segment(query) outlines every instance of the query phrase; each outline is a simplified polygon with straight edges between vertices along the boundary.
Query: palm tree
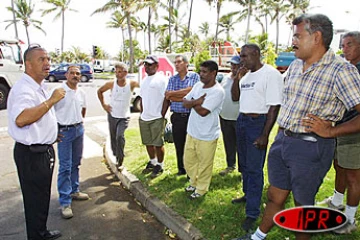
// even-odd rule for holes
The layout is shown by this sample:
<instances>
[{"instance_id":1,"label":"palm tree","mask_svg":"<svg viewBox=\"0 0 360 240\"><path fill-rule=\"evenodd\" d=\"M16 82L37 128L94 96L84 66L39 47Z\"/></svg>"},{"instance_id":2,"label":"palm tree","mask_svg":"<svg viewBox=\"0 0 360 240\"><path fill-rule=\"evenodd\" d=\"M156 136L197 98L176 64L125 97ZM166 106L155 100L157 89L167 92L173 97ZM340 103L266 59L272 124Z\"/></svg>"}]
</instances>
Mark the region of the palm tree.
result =
<instances>
[{"instance_id":1,"label":"palm tree","mask_svg":"<svg viewBox=\"0 0 360 240\"><path fill-rule=\"evenodd\" d=\"M199 28L200 33L204 34L205 38L207 38L209 33L209 28L210 30L209 25L209 23L207 22L203 22Z\"/></svg>"},{"instance_id":2,"label":"palm tree","mask_svg":"<svg viewBox=\"0 0 360 240\"><path fill-rule=\"evenodd\" d=\"M227 33L226 34L226 40L229 41L231 40L230 35L230 31L234 31L235 30L234 26L237 22L234 21L233 16L239 13L237 12L233 12L222 16L219 21L219 27L223 28L219 31L219 34L223 32Z\"/></svg>"},{"instance_id":3,"label":"palm tree","mask_svg":"<svg viewBox=\"0 0 360 240\"><path fill-rule=\"evenodd\" d=\"M144 2L146 8L147 6L148 8L148 15L147 28L146 26L148 37L148 42L149 54L153 53L152 52L151 41L151 28L152 24L151 22L153 14L154 12L155 19L158 19L158 7L160 6L164 8L166 6L162 3L158 1L160 0L149 0Z\"/></svg>"},{"instance_id":4,"label":"palm tree","mask_svg":"<svg viewBox=\"0 0 360 240\"><path fill-rule=\"evenodd\" d=\"M216 42L218 38L219 22L220 16L220 12L222 5L222 3L226 0L218 0L215 2L216 6L217 15L216 28L214 40ZM209 5L211 6L211 4L215 1L211 0L206 0Z\"/></svg>"},{"instance_id":5,"label":"palm tree","mask_svg":"<svg viewBox=\"0 0 360 240\"><path fill-rule=\"evenodd\" d=\"M253 13L253 9L256 8L254 9L258 8L256 6L257 1L255 0L230 0L238 3L245 8L241 11L239 16L238 21L241 21L245 19L246 17L247 21L247 25L245 35L245 42L248 42L250 29L250 19Z\"/></svg>"},{"instance_id":6,"label":"palm tree","mask_svg":"<svg viewBox=\"0 0 360 240\"><path fill-rule=\"evenodd\" d=\"M89 62L90 60L89 55L81 51L82 50L78 47L76 47L72 46L72 51L74 55L75 62L80 63Z\"/></svg>"},{"instance_id":7,"label":"palm tree","mask_svg":"<svg viewBox=\"0 0 360 240\"><path fill-rule=\"evenodd\" d=\"M18 32L15 13L14 11L12 12L13 16L14 25L15 35L16 39L20 39L18 37ZM14 0L11 0L11 6L13 10L14 8Z\"/></svg>"},{"instance_id":8,"label":"palm tree","mask_svg":"<svg viewBox=\"0 0 360 240\"><path fill-rule=\"evenodd\" d=\"M120 9L123 13L126 19L127 26L129 37L130 64L129 71L131 73L133 72L134 58L134 49L132 36L131 15L142 6L137 3L137 0L109 0L104 6L96 10L91 14L102 13L118 9Z\"/></svg>"},{"instance_id":9,"label":"palm tree","mask_svg":"<svg viewBox=\"0 0 360 240\"><path fill-rule=\"evenodd\" d=\"M34 26L36 28L41 31L46 35L46 33L41 27L42 22L31 18L31 16L34 11L35 4L32 4L31 0L30 0L28 4L26 0L15 0L14 4L16 8L11 7L7 7L7 10L15 14L15 21L14 19L8 20L3 21L5 22L9 22L9 24L4 28L6 29L13 24L15 24L19 22L22 22L25 28L28 42L28 44L32 43L30 41L29 31L28 29L30 25Z\"/></svg>"},{"instance_id":10,"label":"palm tree","mask_svg":"<svg viewBox=\"0 0 360 240\"><path fill-rule=\"evenodd\" d=\"M190 28L192 13L193 4L193 0L190 0L190 4L189 15L188 23L187 32L187 36L189 39L190 35Z\"/></svg>"},{"instance_id":11,"label":"palm tree","mask_svg":"<svg viewBox=\"0 0 360 240\"><path fill-rule=\"evenodd\" d=\"M42 16L44 16L53 12L58 11L54 18L54 22L57 19L61 16L62 20L62 26L61 45L61 53L63 52L64 48L64 43L65 23L65 11L71 11L78 12L74 9L72 9L69 7L71 0L42 0L46 3L53 5L53 7L48 9L44 9L40 10L43 11Z\"/></svg>"},{"instance_id":12,"label":"palm tree","mask_svg":"<svg viewBox=\"0 0 360 240\"><path fill-rule=\"evenodd\" d=\"M123 61L124 57L124 49L125 35L126 25L127 27L125 20L126 20L125 17L120 11L116 10L116 11L112 13L111 21L107 22L106 24L108 28L120 28L122 32L122 42L121 55L120 60Z\"/></svg>"}]
</instances>

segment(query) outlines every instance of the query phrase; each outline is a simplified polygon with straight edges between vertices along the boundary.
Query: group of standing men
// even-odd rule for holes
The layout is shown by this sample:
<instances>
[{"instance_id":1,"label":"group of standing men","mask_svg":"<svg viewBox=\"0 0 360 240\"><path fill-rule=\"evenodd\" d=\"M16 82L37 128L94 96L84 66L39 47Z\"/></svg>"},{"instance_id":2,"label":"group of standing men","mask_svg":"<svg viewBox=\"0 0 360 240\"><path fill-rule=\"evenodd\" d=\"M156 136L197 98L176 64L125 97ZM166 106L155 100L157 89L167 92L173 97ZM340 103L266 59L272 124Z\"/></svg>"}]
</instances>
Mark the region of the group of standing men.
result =
<instances>
[{"instance_id":1,"label":"group of standing men","mask_svg":"<svg viewBox=\"0 0 360 240\"><path fill-rule=\"evenodd\" d=\"M251 229L260 213L260 205L263 188L263 169L270 132L277 118L279 130L268 156L268 171L270 186L268 190L268 200L260 227L254 232L238 239L264 239L274 224L273 216L282 209L291 191L296 205L313 205L318 190L331 165L335 148L335 138L338 137L335 167L337 175L334 196L328 201L329 207L340 208L346 187L348 198L345 212L349 222L337 233L350 233L356 229L354 218L359 201L359 156L358 151L360 124L360 76L358 71L360 59L360 33L354 32L346 34L342 41L345 57L350 63L339 58L329 49L333 33L332 23L324 14L301 15L292 22L295 28L293 42L295 53L298 59L290 67L284 81L276 70L260 61L260 48L254 44L244 44L239 58L235 57L231 59L232 72L223 84L223 88L215 81L219 66L213 61L202 62L199 74L187 72L188 59L180 55L175 58L175 66L178 74L170 78L168 85L164 76L157 72L159 62L156 56L148 56L144 61L145 70L148 75L141 83L141 113L139 121L142 142L146 147L150 159L143 172L155 177L163 171L164 151L163 133L165 125L165 114L169 107L172 112L171 120L178 164L178 175L188 174L190 185L184 190L191 192L190 199L202 197L209 189L217 140L220 134L219 116L224 138L227 160L227 167L222 176L235 169L235 148L239 158L239 169L242 173L244 197L233 200L233 203L246 203L246 218L241 227L247 232ZM67 73L67 82L49 94L44 87L43 80L50 71L49 57L46 50L38 46L30 46L24 53L25 74L14 86L8 99L9 123L9 133L15 140L14 157L23 194L28 239L55 239L62 235L57 231L49 231L46 226L50 196L50 188L55 156L52 144L58 139L60 165L58 179L59 198L62 216L66 218L72 217L71 199L88 200L88 195L79 191L79 167L82 154L84 130L82 120L85 115L86 103L83 92L77 86L81 74L78 66L70 66ZM120 64L116 68L116 81L107 83L98 90L98 97L108 115L113 152L120 168L124 159L124 135L129 119L130 95L136 84L126 81L127 66ZM111 104L104 103L103 92L111 89ZM310 239L310 234L296 233L296 239ZM233 135L236 113L236 131ZM232 112L237 106L239 111ZM348 111L343 118L344 110Z\"/></svg>"}]
</instances>

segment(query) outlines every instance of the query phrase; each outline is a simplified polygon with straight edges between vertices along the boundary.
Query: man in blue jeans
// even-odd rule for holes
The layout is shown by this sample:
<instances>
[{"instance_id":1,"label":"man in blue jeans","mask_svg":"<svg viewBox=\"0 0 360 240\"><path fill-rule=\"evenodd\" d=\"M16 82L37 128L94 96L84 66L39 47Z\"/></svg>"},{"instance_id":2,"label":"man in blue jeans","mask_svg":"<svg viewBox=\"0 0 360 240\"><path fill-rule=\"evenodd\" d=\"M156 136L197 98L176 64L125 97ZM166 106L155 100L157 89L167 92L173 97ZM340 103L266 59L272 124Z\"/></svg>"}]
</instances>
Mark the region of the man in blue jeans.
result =
<instances>
[{"instance_id":1,"label":"man in blue jeans","mask_svg":"<svg viewBox=\"0 0 360 240\"><path fill-rule=\"evenodd\" d=\"M65 97L55 105L56 115L58 123L59 132L58 137L58 153L59 161L58 184L59 200L61 207L61 214L63 218L68 219L74 216L71 207L72 199L77 200L88 200L89 198L88 194L79 191L79 168L81 161L83 149L84 130L83 121L86 111L86 105L85 92L77 86L80 80L81 75L80 68L76 64L68 67L66 75L67 81L61 85L65 89L66 93Z\"/></svg>"},{"instance_id":2,"label":"man in blue jeans","mask_svg":"<svg viewBox=\"0 0 360 240\"><path fill-rule=\"evenodd\" d=\"M232 203L246 203L246 218L242 225L243 230L249 231L253 226L260 213L260 206L264 181L263 170L268 142L268 137L275 122L282 102L283 79L280 73L276 69L269 65L261 63L261 59L260 48L255 44L246 44L241 48L240 61L241 65L238 78L242 76L247 70L249 70L241 79L240 83L237 88L233 87L233 99L239 99L239 92L241 91L239 103L240 107L237 122L236 131L238 152L240 167L242 171L243 181L243 190L244 196L233 200Z\"/></svg>"}]
</instances>

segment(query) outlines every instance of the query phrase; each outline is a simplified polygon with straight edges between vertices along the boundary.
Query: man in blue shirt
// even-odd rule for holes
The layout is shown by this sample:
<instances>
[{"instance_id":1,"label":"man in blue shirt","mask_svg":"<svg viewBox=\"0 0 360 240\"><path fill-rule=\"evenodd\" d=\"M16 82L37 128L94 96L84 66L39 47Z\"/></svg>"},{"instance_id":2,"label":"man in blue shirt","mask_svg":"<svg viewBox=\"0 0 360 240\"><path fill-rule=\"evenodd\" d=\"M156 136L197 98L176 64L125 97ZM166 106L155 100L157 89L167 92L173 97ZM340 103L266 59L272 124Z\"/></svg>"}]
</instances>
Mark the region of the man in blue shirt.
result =
<instances>
[{"instance_id":1,"label":"man in blue shirt","mask_svg":"<svg viewBox=\"0 0 360 240\"><path fill-rule=\"evenodd\" d=\"M165 115L170 105L170 110L172 113L171 118L173 138L175 146L177 158L178 170L177 175L185 175L186 173L183 162L183 156L186 137L188 120L189 119L190 109L187 109L184 107L182 102L184 97L200 79L199 74L192 72L188 72L188 65L189 63L187 57L183 55L177 55L175 58L175 67L178 74L170 77L168 85L166 90L165 97L163 104L162 114Z\"/></svg>"}]
</instances>

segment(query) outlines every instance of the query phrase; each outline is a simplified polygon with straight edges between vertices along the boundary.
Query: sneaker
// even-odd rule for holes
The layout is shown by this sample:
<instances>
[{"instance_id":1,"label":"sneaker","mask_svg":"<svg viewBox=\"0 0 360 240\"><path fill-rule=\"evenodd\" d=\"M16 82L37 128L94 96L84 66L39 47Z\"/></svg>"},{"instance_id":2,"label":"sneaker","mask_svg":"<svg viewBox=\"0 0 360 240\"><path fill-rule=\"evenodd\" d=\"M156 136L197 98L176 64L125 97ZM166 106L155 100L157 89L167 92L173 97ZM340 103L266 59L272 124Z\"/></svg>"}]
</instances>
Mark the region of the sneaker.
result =
<instances>
[{"instance_id":1,"label":"sneaker","mask_svg":"<svg viewBox=\"0 0 360 240\"><path fill-rule=\"evenodd\" d=\"M347 222L344 226L340 228L333 231L334 233L339 234L351 234L352 232L357 230L357 227L355 221L352 225L350 222Z\"/></svg>"},{"instance_id":2,"label":"sneaker","mask_svg":"<svg viewBox=\"0 0 360 240\"><path fill-rule=\"evenodd\" d=\"M219 174L220 176L224 176L234 171L236 169L232 167L227 167L226 169L222 170Z\"/></svg>"},{"instance_id":3,"label":"sneaker","mask_svg":"<svg viewBox=\"0 0 360 240\"><path fill-rule=\"evenodd\" d=\"M200 197L204 196L196 192L194 192L188 197L192 200L197 199L198 198L202 198Z\"/></svg>"},{"instance_id":4,"label":"sneaker","mask_svg":"<svg viewBox=\"0 0 360 240\"><path fill-rule=\"evenodd\" d=\"M162 167L160 165L156 165L153 169L151 174L151 178L154 178L161 174L163 171Z\"/></svg>"},{"instance_id":5,"label":"sneaker","mask_svg":"<svg viewBox=\"0 0 360 240\"><path fill-rule=\"evenodd\" d=\"M320 202L323 204L327 204L327 205L329 208L338 210L343 211L345 208L346 207L342 204L338 205L340 206L335 206L332 202L332 197L330 197L326 198L324 201Z\"/></svg>"},{"instance_id":6,"label":"sneaker","mask_svg":"<svg viewBox=\"0 0 360 240\"><path fill-rule=\"evenodd\" d=\"M255 218L247 217L246 218L242 224L241 226L243 230L247 232L251 230L251 228L252 230L256 221L256 219Z\"/></svg>"},{"instance_id":7,"label":"sneaker","mask_svg":"<svg viewBox=\"0 0 360 240\"><path fill-rule=\"evenodd\" d=\"M233 204L246 203L246 196L242 196L244 197L237 198L232 200L231 203Z\"/></svg>"},{"instance_id":8,"label":"sneaker","mask_svg":"<svg viewBox=\"0 0 360 240\"><path fill-rule=\"evenodd\" d=\"M142 174L147 174L151 172L152 172L153 168L154 170L154 165L150 162L152 161L149 161L146 166L144 170L143 169Z\"/></svg>"},{"instance_id":9,"label":"sneaker","mask_svg":"<svg viewBox=\"0 0 360 240\"><path fill-rule=\"evenodd\" d=\"M61 209L61 214L62 218L67 219L69 219L73 217L73 213L70 205L66 206L62 206Z\"/></svg>"},{"instance_id":10,"label":"sneaker","mask_svg":"<svg viewBox=\"0 0 360 240\"><path fill-rule=\"evenodd\" d=\"M81 192L75 192L77 193L72 193L71 196L73 200L87 200L89 199L89 195L85 193Z\"/></svg>"},{"instance_id":11,"label":"sneaker","mask_svg":"<svg viewBox=\"0 0 360 240\"><path fill-rule=\"evenodd\" d=\"M197 188L190 185L184 189L186 190L184 191L189 192L194 192L196 189Z\"/></svg>"},{"instance_id":12,"label":"sneaker","mask_svg":"<svg viewBox=\"0 0 360 240\"><path fill-rule=\"evenodd\" d=\"M253 235L251 233L247 233L247 234L238 238L231 239L234 240L252 240L251 236Z\"/></svg>"}]
</instances>

